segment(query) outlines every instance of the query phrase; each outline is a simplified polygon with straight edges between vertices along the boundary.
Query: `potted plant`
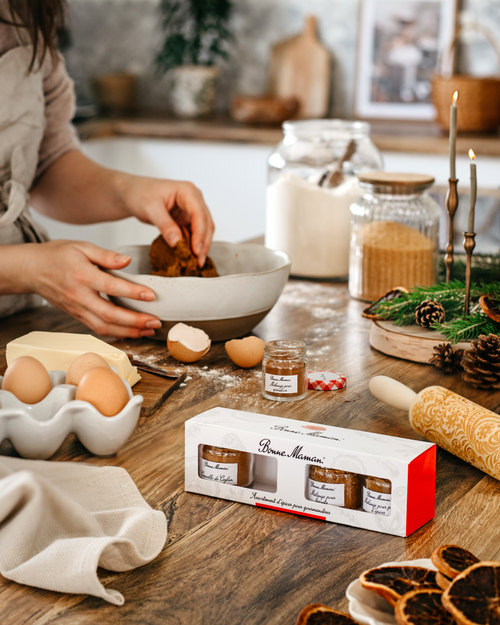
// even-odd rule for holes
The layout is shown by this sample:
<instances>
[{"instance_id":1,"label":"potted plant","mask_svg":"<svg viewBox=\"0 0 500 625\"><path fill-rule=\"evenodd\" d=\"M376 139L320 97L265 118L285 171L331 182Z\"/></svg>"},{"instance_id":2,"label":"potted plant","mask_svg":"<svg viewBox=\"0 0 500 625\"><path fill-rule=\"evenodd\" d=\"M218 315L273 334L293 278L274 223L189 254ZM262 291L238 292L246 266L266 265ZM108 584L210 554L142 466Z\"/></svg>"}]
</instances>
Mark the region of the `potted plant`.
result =
<instances>
[{"instance_id":1,"label":"potted plant","mask_svg":"<svg viewBox=\"0 0 500 625\"><path fill-rule=\"evenodd\" d=\"M170 78L170 100L172 109L177 115L185 117L197 117L210 114L214 109L217 82L220 70L215 64L218 60L228 58L227 44L232 37L227 27L232 5L232 0L161 0L160 7L165 38L161 49L156 58L156 65L160 71L167 72Z\"/></svg>"}]
</instances>

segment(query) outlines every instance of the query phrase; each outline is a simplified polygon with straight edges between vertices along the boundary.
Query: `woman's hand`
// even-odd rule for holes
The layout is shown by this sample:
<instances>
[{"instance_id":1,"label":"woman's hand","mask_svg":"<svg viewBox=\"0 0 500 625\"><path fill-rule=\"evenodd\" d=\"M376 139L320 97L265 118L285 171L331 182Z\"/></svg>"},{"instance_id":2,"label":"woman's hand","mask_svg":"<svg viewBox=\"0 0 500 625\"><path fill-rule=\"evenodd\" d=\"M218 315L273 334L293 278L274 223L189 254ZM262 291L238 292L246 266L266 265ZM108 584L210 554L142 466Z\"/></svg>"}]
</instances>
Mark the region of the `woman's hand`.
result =
<instances>
[{"instance_id":1,"label":"woman's hand","mask_svg":"<svg viewBox=\"0 0 500 625\"><path fill-rule=\"evenodd\" d=\"M209 249L214 231L214 226L210 212L199 189L193 183L182 181L175 181L146 178L123 174L117 183L128 211L142 222L149 223L157 226L167 243L173 248L183 236L178 224L183 225L191 224L192 236L191 244L193 253L198 257L198 263L200 267L204 265Z\"/></svg>"},{"instance_id":2,"label":"woman's hand","mask_svg":"<svg viewBox=\"0 0 500 625\"><path fill-rule=\"evenodd\" d=\"M154 335L154 329L161 327L161 322L154 316L125 309L117 306L103 298L100 294L150 301L155 300L154 292L147 288L115 277L101 270L100 268L121 269L128 265L131 259L86 242L58 240L45 243L8 246L12 250L11 259L17 255L16 271L17 293L25 293L36 292L52 304L76 318L98 334L108 336L137 338Z\"/></svg>"},{"instance_id":3,"label":"woman's hand","mask_svg":"<svg viewBox=\"0 0 500 625\"><path fill-rule=\"evenodd\" d=\"M42 176L30 193L32 206L38 211L54 219L68 223L85 224L117 220L133 215L143 222L157 226L166 241L173 247L182 236L179 225L191 224L192 236L191 242L193 253L198 256L198 264L202 267L208 253L214 230L212 218L199 189L189 182L166 180L131 175L102 167L78 151L70 151L57 160Z\"/></svg>"}]
</instances>

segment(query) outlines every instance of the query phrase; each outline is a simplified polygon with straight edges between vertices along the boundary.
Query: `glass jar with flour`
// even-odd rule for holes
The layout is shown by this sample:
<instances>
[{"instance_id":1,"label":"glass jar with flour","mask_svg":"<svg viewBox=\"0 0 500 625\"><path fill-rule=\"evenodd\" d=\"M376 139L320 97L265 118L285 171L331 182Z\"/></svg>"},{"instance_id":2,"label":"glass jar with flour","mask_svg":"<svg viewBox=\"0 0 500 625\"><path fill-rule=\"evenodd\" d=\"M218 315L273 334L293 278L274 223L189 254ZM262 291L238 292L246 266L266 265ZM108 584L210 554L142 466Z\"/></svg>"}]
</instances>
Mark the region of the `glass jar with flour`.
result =
<instances>
[{"instance_id":1,"label":"glass jar with flour","mask_svg":"<svg viewBox=\"0 0 500 625\"><path fill-rule=\"evenodd\" d=\"M290 121L283 123L284 138L269 158L266 215L265 243L267 247L288 253L292 261L291 273L296 276L323 279L347 279L349 267L350 205L362 196L363 192L358 183L357 175L362 172L382 169L382 156L369 138L370 126L365 122L330 119Z\"/></svg>"}]
</instances>

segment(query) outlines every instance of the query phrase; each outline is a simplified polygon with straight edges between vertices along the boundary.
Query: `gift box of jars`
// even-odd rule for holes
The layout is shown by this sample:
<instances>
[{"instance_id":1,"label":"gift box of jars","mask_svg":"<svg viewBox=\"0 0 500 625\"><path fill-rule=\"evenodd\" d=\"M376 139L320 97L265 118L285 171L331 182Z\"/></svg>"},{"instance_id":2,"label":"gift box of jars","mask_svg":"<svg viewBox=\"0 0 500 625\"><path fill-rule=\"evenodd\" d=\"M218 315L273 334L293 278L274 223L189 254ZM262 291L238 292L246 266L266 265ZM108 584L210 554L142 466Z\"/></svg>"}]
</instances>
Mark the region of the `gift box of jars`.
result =
<instances>
[{"instance_id":1,"label":"gift box of jars","mask_svg":"<svg viewBox=\"0 0 500 625\"><path fill-rule=\"evenodd\" d=\"M191 492L220 498L399 536L408 536L434 517L436 446L431 443L223 408L214 408L188 420L185 425L185 490Z\"/></svg>"}]
</instances>

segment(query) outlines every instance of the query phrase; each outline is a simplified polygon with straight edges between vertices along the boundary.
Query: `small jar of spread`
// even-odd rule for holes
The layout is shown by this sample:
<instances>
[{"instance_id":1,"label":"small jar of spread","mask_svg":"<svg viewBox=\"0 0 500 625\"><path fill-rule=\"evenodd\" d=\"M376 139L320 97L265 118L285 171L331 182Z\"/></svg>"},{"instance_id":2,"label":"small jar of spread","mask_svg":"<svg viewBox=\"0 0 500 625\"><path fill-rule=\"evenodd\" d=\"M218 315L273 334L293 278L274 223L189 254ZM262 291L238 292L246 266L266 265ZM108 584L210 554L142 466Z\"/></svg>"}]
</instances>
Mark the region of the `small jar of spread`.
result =
<instances>
[{"instance_id":1,"label":"small jar of spread","mask_svg":"<svg viewBox=\"0 0 500 625\"><path fill-rule=\"evenodd\" d=\"M389 516L391 512L392 485L390 480L372 476L364 476L363 481L363 510L375 514Z\"/></svg>"},{"instance_id":2,"label":"small jar of spread","mask_svg":"<svg viewBox=\"0 0 500 625\"><path fill-rule=\"evenodd\" d=\"M262 363L263 372L262 379L262 391L265 398L278 401L295 401L307 397L307 348L304 342L286 339L284 340L276 340L266 343L264 357Z\"/></svg>"},{"instance_id":3,"label":"small jar of spread","mask_svg":"<svg viewBox=\"0 0 500 625\"><path fill-rule=\"evenodd\" d=\"M199 475L201 478L221 483L232 484L243 487L252 484L254 478L253 474L254 456L250 453L208 445L202 445L199 460Z\"/></svg>"},{"instance_id":4,"label":"small jar of spread","mask_svg":"<svg viewBox=\"0 0 500 625\"><path fill-rule=\"evenodd\" d=\"M336 469L321 467L317 465L309 465L309 477L307 487L307 498L312 501L352 509L357 509L361 507L362 499L361 481L362 477L358 474Z\"/></svg>"}]
</instances>

